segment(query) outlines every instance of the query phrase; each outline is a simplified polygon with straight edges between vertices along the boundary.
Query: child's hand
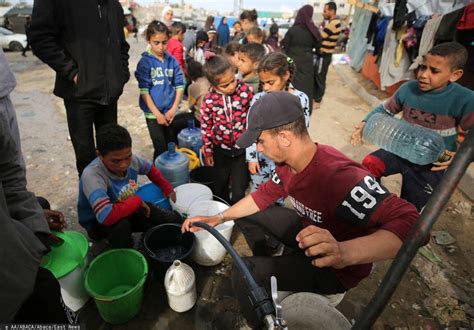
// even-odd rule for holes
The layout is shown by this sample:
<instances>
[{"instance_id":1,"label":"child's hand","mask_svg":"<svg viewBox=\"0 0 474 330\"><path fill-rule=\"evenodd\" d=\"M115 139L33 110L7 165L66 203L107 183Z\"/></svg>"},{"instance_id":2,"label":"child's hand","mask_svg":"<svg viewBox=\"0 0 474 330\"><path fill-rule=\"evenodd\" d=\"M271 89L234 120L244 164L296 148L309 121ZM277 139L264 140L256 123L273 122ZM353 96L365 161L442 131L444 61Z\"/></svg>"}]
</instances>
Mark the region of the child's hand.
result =
<instances>
[{"instance_id":1,"label":"child's hand","mask_svg":"<svg viewBox=\"0 0 474 330\"><path fill-rule=\"evenodd\" d=\"M156 114L156 119L158 124L161 125L169 126L168 125L168 121L166 117L162 114L161 113L157 115Z\"/></svg>"},{"instance_id":2,"label":"child's hand","mask_svg":"<svg viewBox=\"0 0 474 330\"><path fill-rule=\"evenodd\" d=\"M208 156L204 156L204 161L206 166L212 166L210 167L214 166L214 162L213 157L212 155Z\"/></svg>"},{"instance_id":3,"label":"child's hand","mask_svg":"<svg viewBox=\"0 0 474 330\"><path fill-rule=\"evenodd\" d=\"M141 207L143 212L145 216L145 217L149 218L150 216L151 211L149 206L143 201L142 200L142 204Z\"/></svg>"},{"instance_id":4,"label":"child's hand","mask_svg":"<svg viewBox=\"0 0 474 330\"><path fill-rule=\"evenodd\" d=\"M259 171L260 173L260 167L258 162L249 162L248 165L249 172L253 175L258 174Z\"/></svg>"},{"instance_id":5,"label":"child's hand","mask_svg":"<svg viewBox=\"0 0 474 330\"><path fill-rule=\"evenodd\" d=\"M456 152L445 150L443 154L443 156L449 156L449 159L446 161L438 161L433 163L434 166L431 169L431 171L442 171L447 169L447 168L451 163L454 156Z\"/></svg>"},{"instance_id":6,"label":"child's hand","mask_svg":"<svg viewBox=\"0 0 474 330\"><path fill-rule=\"evenodd\" d=\"M64 214L61 212L53 210L48 209L44 209L43 211L46 219L51 230L60 231L66 226L66 223L64 219Z\"/></svg>"},{"instance_id":7,"label":"child's hand","mask_svg":"<svg viewBox=\"0 0 474 330\"><path fill-rule=\"evenodd\" d=\"M175 203L176 203L176 192L173 190L167 197Z\"/></svg>"},{"instance_id":8,"label":"child's hand","mask_svg":"<svg viewBox=\"0 0 474 330\"><path fill-rule=\"evenodd\" d=\"M167 113L166 111L165 117L168 123L169 126L172 122L176 113L177 109L175 108L171 108Z\"/></svg>"},{"instance_id":9,"label":"child's hand","mask_svg":"<svg viewBox=\"0 0 474 330\"><path fill-rule=\"evenodd\" d=\"M362 144L363 143L362 141L363 129L365 125L365 122L362 122L355 126L355 129L351 136L351 141L350 141L353 146L357 146Z\"/></svg>"}]
</instances>

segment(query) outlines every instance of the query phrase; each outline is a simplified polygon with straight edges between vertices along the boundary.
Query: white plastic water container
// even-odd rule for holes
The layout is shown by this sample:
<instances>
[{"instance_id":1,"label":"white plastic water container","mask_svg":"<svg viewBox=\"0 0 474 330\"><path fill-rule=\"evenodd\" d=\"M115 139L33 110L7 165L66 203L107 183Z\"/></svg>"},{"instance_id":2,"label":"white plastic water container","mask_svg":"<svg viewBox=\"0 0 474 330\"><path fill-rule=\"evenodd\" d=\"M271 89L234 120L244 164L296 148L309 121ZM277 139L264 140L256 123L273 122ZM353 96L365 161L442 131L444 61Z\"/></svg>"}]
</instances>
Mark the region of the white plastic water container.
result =
<instances>
[{"instance_id":1,"label":"white plastic water container","mask_svg":"<svg viewBox=\"0 0 474 330\"><path fill-rule=\"evenodd\" d=\"M193 269L188 265L176 259L171 266L167 270L164 281L164 284L168 299L169 306L176 312L184 312L190 310L194 305L196 303L197 297L195 281L195 275Z\"/></svg>"},{"instance_id":2,"label":"white plastic water container","mask_svg":"<svg viewBox=\"0 0 474 330\"><path fill-rule=\"evenodd\" d=\"M192 204L201 201L209 201L213 199L213 195L211 189L203 184L193 183L186 183L175 188L176 196L176 202L170 201L172 208L183 216L186 217L189 213L189 209Z\"/></svg>"},{"instance_id":3,"label":"white plastic water container","mask_svg":"<svg viewBox=\"0 0 474 330\"><path fill-rule=\"evenodd\" d=\"M83 265L79 266L73 271L67 275L58 279L61 289L61 294L64 302L72 311L76 312L83 307L90 298L89 294L86 291L84 285L84 276L85 270L88 265L88 258L86 257L84 261Z\"/></svg>"},{"instance_id":4,"label":"white plastic water container","mask_svg":"<svg viewBox=\"0 0 474 330\"><path fill-rule=\"evenodd\" d=\"M197 263L203 266L214 266L222 262L227 252L223 245L211 234L207 231L203 229L195 233L195 243L192 255L193 260ZM221 202L210 200L208 201L199 201L194 203L189 209L189 217L198 216L212 216L217 214L226 210L229 206ZM229 241L231 236L234 223L234 221L226 221L226 222L215 227L215 229Z\"/></svg>"}]
</instances>

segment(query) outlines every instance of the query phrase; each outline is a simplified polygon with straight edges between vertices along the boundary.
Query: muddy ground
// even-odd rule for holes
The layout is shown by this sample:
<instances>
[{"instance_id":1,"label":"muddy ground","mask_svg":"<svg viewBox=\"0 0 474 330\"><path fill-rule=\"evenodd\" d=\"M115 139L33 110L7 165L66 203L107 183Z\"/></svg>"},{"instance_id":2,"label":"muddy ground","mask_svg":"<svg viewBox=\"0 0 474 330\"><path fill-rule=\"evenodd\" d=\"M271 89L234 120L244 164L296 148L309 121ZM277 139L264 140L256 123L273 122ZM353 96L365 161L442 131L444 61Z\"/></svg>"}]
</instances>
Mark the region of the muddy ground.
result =
<instances>
[{"instance_id":1,"label":"muddy ground","mask_svg":"<svg viewBox=\"0 0 474 330\"><path fill-rule=\"evenodd\" d=\"M474 280L473 253L474 245L470 235L474 232L474 221L471 200L456 191L435 226L434 231L447 231L456 241L446 246L438 245L433 239L414 260L387 307L375 325L377 329L404 328L474 328ZM47 197L55 208L65 213L69 228L81 231L77 221L76 202L78 182L73 151L68 135L63 102L52 94L54 75L53 71L30 53L26 59L19 53L8 52L7 57L16 75L18 83L12 97L17 112L22 138L23 151L27 164L28 188L37 194ZM228 258L223 266L210 269L197 268L199 302L192 311L178 316L167 308L162 288L149 282L144 307L137 318L121 328L163 329L180 327L225 329L242 327L243 323L238 313L238 306L232 296L227 275L229 262ZM310 128L312 137L318 142L335 146L352 158L359 161L376 147L365 145L355 148L348 143L353 128L370 110L369 106L351 91L344 81L344 75L358 75L348 68L340 76L332 67L329 71L327 93L321 108L313 113ZM132 75L119 102L119 123L127 127L132 134L134 152L145 158L152 158L152 148L145 122L138 106L138 86ZM389 266L390 262L380 262L371 276L347 294L339 308L350 321L356 319L371 298ZM101 321L91 303L81 318L91 328L111 328ZM145 44L131 39L130 66L133 71ZM234 244L242 255L248 255L249 251L241 236L234 232ZM393 192L400 192L400 179L396 177L383 181ZM369 92L375 88L369 82L364 86ZM382 98L384 93L374 93L377 97ZM160 295L159 302L153 302Z\"/></svg>"}]
</instances>

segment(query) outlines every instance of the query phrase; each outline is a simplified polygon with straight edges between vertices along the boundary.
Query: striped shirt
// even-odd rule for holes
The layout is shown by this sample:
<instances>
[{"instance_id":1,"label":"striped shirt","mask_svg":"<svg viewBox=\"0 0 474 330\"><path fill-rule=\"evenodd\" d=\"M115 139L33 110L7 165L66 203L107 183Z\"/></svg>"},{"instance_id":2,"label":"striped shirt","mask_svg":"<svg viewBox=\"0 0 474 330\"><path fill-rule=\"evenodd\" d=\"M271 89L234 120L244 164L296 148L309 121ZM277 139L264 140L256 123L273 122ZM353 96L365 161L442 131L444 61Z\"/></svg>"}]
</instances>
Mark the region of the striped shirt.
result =
<instances>
[{"instance_id":1,"label":"striped shirt","mask_svg":"<svg viewBox=\"0 0 474 330\"><path fill-rule=\"evenodd\" d=\"M337 18L330 20L329 22L321 32L321 35L323 38L320 49L320 53L325 53L330 54L334 53L341 30L341 21Z\"/></svg>"}]
</instances>

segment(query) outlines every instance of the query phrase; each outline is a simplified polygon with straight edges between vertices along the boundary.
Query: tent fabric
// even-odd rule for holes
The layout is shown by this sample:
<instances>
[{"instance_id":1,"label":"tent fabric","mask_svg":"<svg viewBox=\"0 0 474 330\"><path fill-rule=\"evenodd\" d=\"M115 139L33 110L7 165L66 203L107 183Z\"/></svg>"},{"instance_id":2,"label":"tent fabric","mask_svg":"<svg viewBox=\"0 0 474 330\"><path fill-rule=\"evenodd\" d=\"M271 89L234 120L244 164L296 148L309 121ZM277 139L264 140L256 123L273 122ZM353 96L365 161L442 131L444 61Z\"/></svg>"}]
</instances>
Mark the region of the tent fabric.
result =
<instances>
[{"instance_id":1,"label":"tent fabric","mask_svg":"<svg viewBox=\"0 0 474 330\"><path fill-rule=\"evenodd\" d=\"M381 83L380 78L379 69L376 62L377 57L369 52L367 52L361 72L363 76L374 83L378 89L381 89ZM386 86L385 91L389 96L393 95L396 91L405 81L404 80L390 86Z\"/></svg>"}]
</instances>

